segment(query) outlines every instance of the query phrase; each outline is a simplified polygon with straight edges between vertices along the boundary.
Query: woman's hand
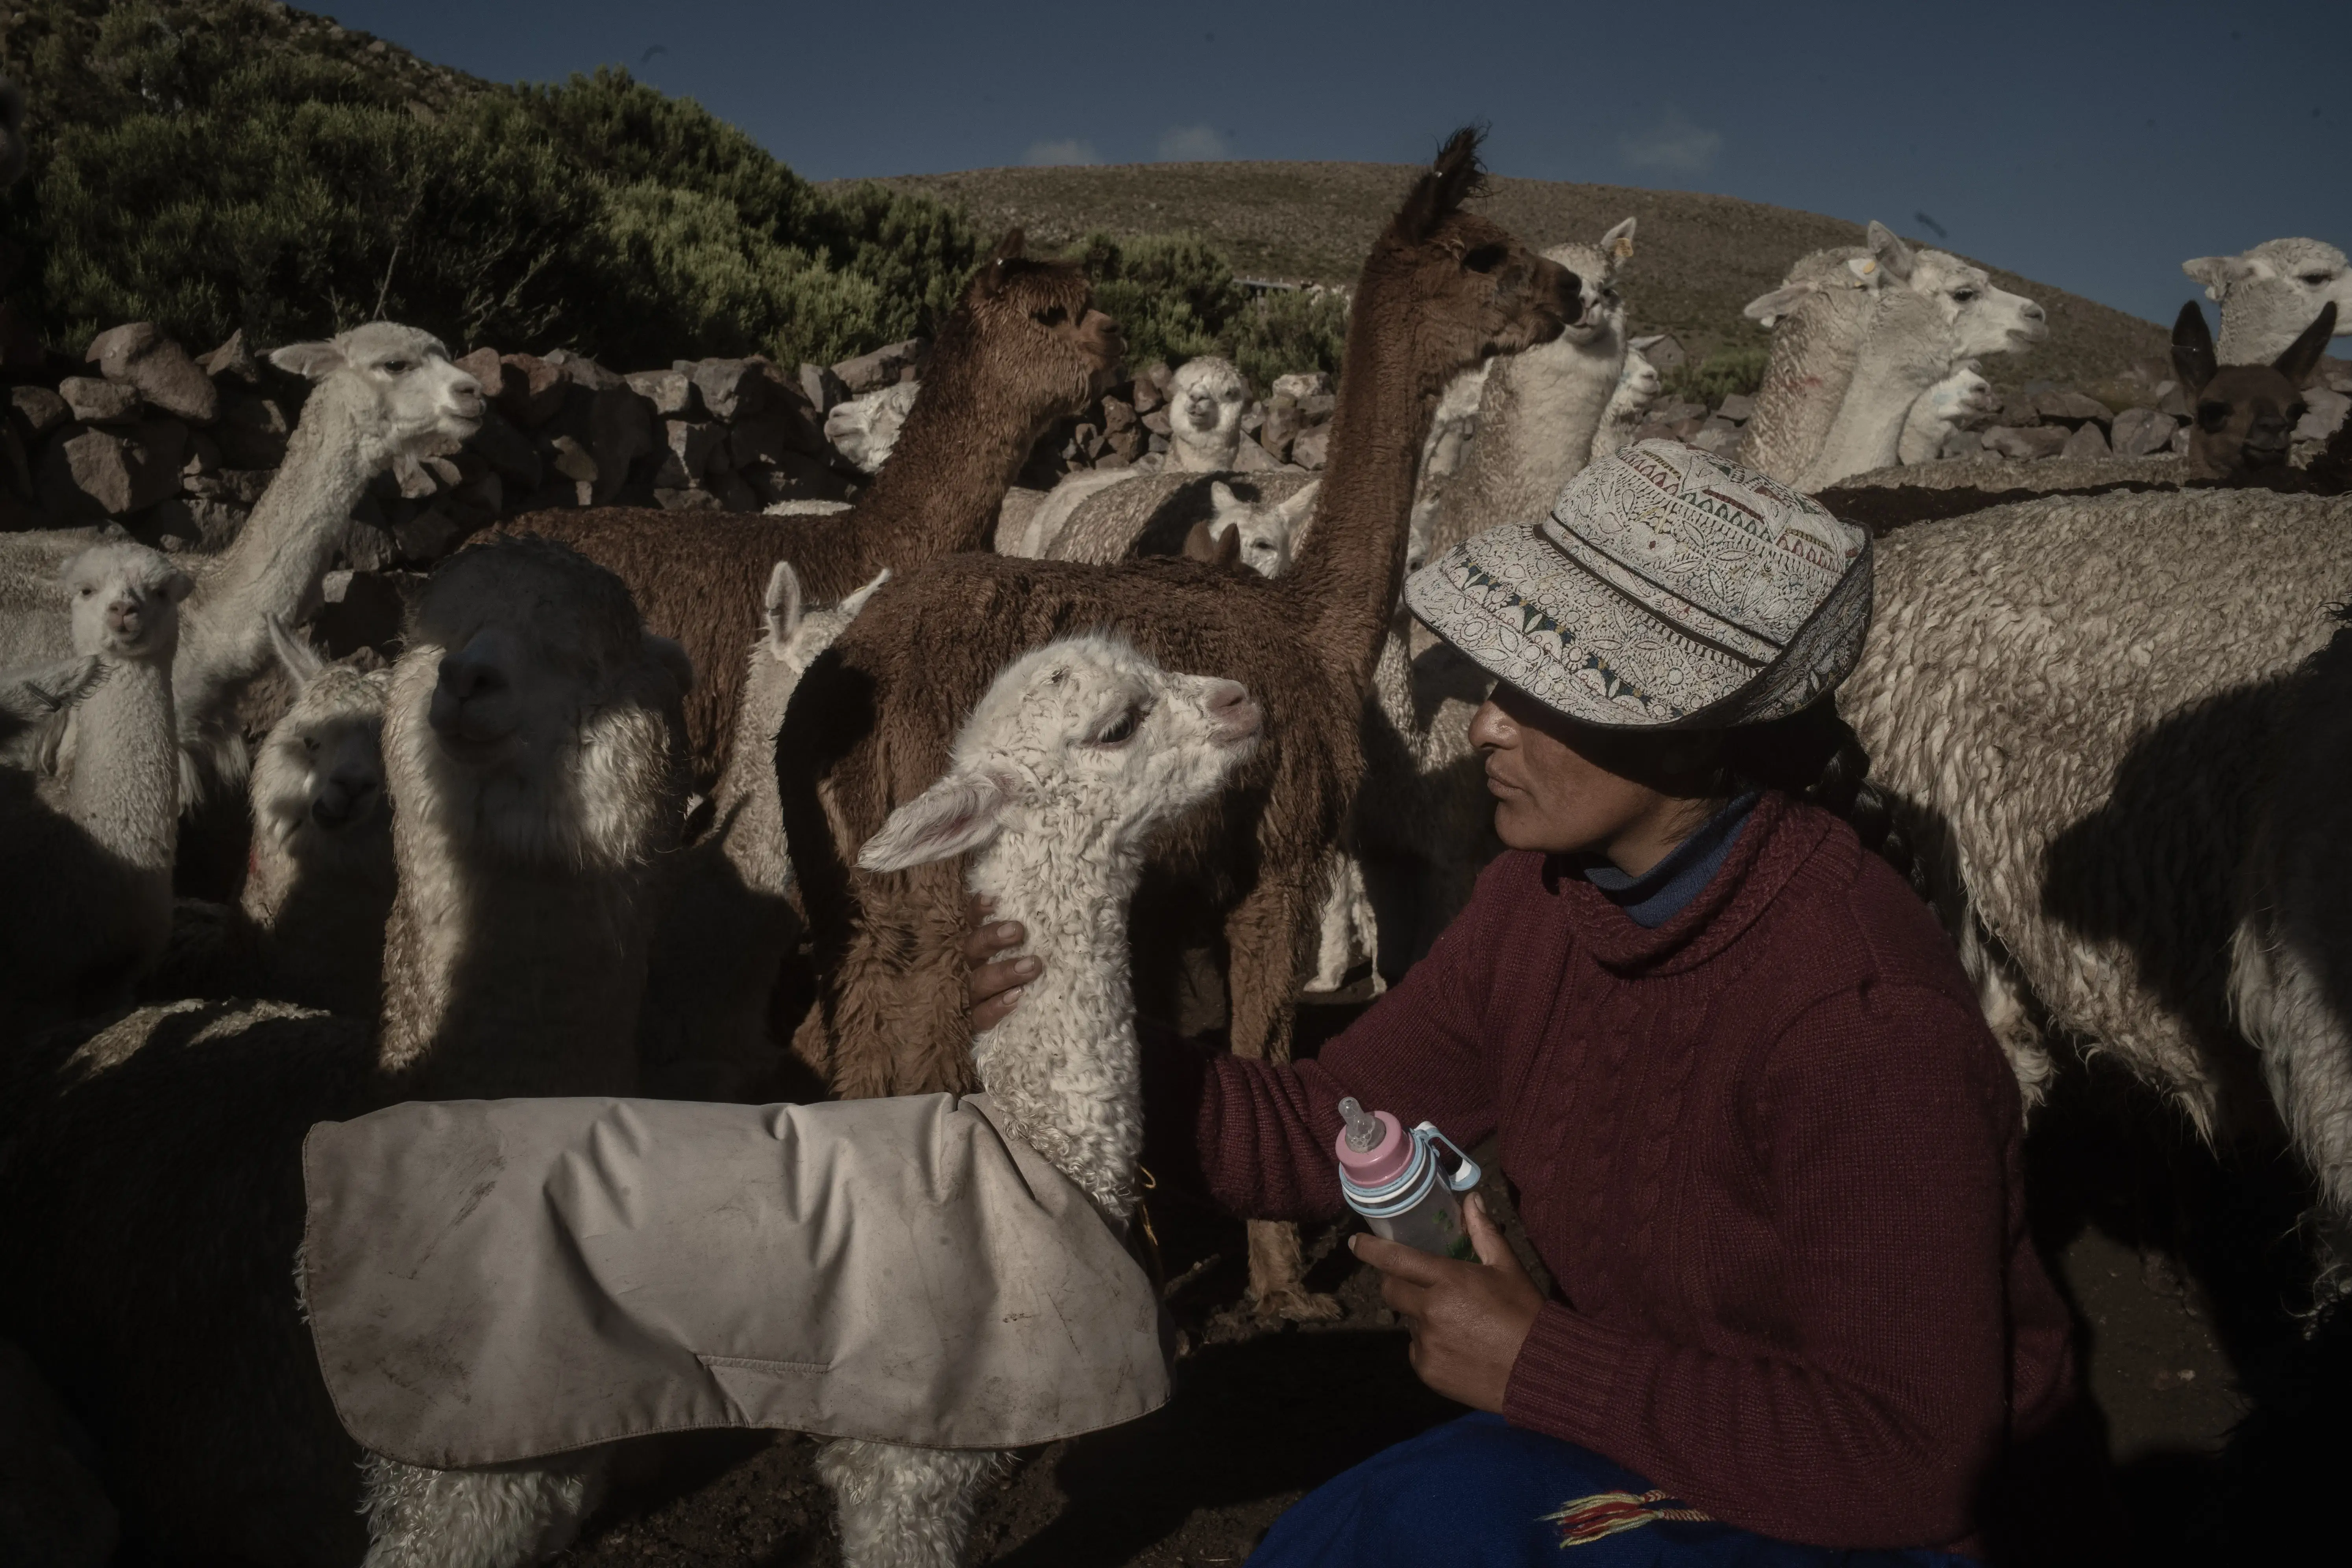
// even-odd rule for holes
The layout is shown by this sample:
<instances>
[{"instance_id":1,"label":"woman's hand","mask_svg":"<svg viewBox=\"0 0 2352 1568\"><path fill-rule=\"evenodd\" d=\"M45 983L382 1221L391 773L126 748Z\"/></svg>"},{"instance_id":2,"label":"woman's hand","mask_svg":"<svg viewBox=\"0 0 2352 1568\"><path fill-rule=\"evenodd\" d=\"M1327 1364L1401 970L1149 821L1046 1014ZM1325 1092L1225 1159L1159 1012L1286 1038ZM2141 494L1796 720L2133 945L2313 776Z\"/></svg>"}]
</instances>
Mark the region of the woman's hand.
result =
<instances>
[{"instance_id":1,"label":"woman's hand","mask_svg":"<svg viewBox=\"0 0 2352 1568\"><path fill-rule=\"evenodd\" d=\"M1412 1334L1411 1361L1417 1374L1433 1391L1475 1409L1501 1414L1512 1366L1539 1312L1543 1299L1475 1194L1465 1204L1465 1225L1479 1262L1446 1259L1366 1233L1353 1237L1350 1245L1357 1257L1383 1272L1382 1300L1404 1320Z\"/></svg>"},{"instance_id":2,"label":"woman's hand","mask_svg":"<svg viewBox=\"0 0 2352 1568\"><path fill-rule=\"evenodd\" d=\"M977 896L971 900L972 930L964 941L962 952L969 969L967 994L968 1016L973 1035L986 1033L1013 1011L1024 994L1024 986L1042 973L1042 960L1028 956L999 961L995 955L1026 942L1025 927L1016 921L990 923L994 900Z\"/></svg>"}]
</instances>

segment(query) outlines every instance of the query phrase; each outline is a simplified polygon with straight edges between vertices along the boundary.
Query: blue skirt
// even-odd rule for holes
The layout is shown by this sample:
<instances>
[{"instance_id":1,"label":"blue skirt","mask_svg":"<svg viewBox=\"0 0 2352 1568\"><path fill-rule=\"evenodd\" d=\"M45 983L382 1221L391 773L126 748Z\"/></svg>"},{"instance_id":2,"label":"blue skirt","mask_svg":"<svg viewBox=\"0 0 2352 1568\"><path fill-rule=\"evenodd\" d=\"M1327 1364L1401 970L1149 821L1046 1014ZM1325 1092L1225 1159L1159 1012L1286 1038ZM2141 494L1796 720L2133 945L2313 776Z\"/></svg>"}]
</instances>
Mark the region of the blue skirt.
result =
<instances>
[{"instance_id":1,"label":"blue skirt","mask_svg":"<svg viewBox=\"0 0 2352 1568\"><path fill-rule=\"evenodd\" d=\"M1248 1562L1248 1568L1515 1568L1538 1563L1581 1568L1645 1568L1702 1563L1708 1568L1976 1568L1974 1560L1935 1551L1844 1551L1778 1542L1713 1520L1622 1468L1572 1444L1508 1426L1500 1416L1481 1413L1449 1422L1378 1454L1310 1493L1278 1520Z\"/></svg>"}]
</instances>

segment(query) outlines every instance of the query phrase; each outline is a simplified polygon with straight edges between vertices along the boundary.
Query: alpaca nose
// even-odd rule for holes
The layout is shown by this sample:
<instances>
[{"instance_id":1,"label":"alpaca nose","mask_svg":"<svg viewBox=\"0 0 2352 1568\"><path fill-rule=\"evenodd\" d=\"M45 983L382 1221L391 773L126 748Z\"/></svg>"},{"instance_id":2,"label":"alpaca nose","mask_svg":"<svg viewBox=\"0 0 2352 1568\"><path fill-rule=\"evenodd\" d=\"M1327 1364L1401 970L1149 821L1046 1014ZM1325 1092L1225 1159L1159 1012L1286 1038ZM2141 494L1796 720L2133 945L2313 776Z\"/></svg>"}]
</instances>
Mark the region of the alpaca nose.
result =
<instances>
[{"instance_id":1,"label":"alpaca nose","mask_svg":"<svg viewBox=\"0 0 2352 1568\"><path fill-rule=\"evenodd\" d=\"M2046 310L2037 302L2027 300L2021 308L2021 314L2026 321L2039 324L2046 324Z\"/></svg>"},{"instance_id":2,"label":"alpaca nose","mask_svg":"<svg viewBox=\"0 0 2352 1568\"><path fill-rule=\"evenodd\" d=\"M1219 681L1208 693L1206 705L1220 738L1237 740L1257 733L1262 721L1262 711L1241 684L1230 681Z\"/></svg>"},{"instance_id":3,"label":"alpaca nose","mask_svg":"<svg viewBox=\"0 0 2352 1568\"><path fill-rule=\"evenodd\" d=\"M504 690L506 684L504 673L495 664L461 653L445 657L439 670L438 684L443 691L460 704Z\"/></svg>"},{"instance_id":4,"label":"alpaca nose","mask_svg":"<svg viewBox=\"0 0 2352 1568\"><path fill-rule=\"evenodd\" d=\"M141 602L133 598L119 597L110 603L107 611L107 625L110 631L122 637L136 637L142 634L144 625L144 608Z\"/></svg>"}]
</instances>

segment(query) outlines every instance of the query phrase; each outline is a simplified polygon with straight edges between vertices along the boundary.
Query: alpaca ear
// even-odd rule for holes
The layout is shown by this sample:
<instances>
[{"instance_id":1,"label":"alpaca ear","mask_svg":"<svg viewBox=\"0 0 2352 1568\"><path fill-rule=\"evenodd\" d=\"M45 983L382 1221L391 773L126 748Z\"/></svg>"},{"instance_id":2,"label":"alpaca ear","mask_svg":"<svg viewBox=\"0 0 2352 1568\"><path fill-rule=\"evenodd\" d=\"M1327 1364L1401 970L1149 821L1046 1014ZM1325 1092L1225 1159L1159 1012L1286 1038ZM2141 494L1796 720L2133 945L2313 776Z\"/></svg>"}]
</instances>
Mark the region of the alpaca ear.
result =
<instances>
[{"instance_id":1,"label":"alpaca ear","mask_svg":"<svg viewBox=\"0 0 2352 1568\"><path fill-rule=\"evenodd\" d=\"M314 647L299 633L291 629L281 616L272 612L265 617L274 650L280 663L298 684L307 684L325 668L325 660Z\"/></svg>"},{"instance_id":2,"label":"alpaca ear","mask_svg":"<svg viewBox=\"0 0 2352 1568\"><path fill-rule=\"evenodd\" d=\"M643 647L647 656L667 669L677 681L679 692L682 696L694 690L695 674L691 658L680 643L668 637L647 632L643 635Z\"/></svg>"},{"instance_id":3,"label":"alpaca ear","mask_svg":"<svg viewBox=\"0 0 2352 1568\"><path fill-rule=\"evenodd\" d=\"M1001 262L1024 257L1025 253L1025 232L1022 226L1014 226L1007 229L992 253L991 262Z\"/></svg>"},{"instance_id":4,"label":"alpaca ear","mask_svg":"<svg viewBox=\"0 0 2352 1568\"><path fill-rule=\"evenodd\" d=\"M175 568L165 576L161 584L162 591L172 604L177 605L183 602L191 595L195 584L192 576Z\"/></svg>"},{"instance_id":5,"label":"alpaca ear","mask_svg":"<svg viewBox=\"0 0 2352 1568\"><path fill-rule=\"evenodd\" d=\"M1186 534L1181 552L1184 559L1212 563L1217 555L1219 536L1213 522L1205 520L1194 523Z\"/></svg>"},{"instance_id":6,"label":"alpaca ear","mask_svg":"<svg viewBox=\"0 0 2352 1568\"><path fill-rule=\"evenodd\" d=\"M1212 500L1214 510L1221 514L1236 509L1243 505L1228 484L1220 480L1212 483Z\"/></svg>"},{"instance_id":7,"label":"alpaca ear","mask_svg":"<svg viewBox=\"0 0 2352 1568\"><path fill-rule=\"evenodd\" d=\"M1463 127L1452 134L1430 168L1418 181L1400 209L1397 223L1406 237L1413 240L1425 239L1480 186L1484 175L1476 154L1483 132L1473 127Z\"/></svg>"},{"instance_id":8,"label":"alpaca ear","mask_svg":"<svg viewBox=\"0 0 2352 1568\"><path fill-rule=\"evenodd\" d=\"M1758 321L1769 329L1782 316L1790 312L1820 289L1817 284L1801 283L1774 289L1748 302L1743 309L1743 314L1748 319Z\"/></svg>"},{"instance_id":9,"label":"alpaca ear","mask_svg":"<svg viewBox=\"0 0 2352 1568\"><path fill-rule=\"evenodd\" d=\"M1867 244L1874 258L1896 279L1907 280L1912 273L1915 260L1914 254L1908 246L1882 223L1873 219L1868 227Z\"/></svg>"},{"instance_id":10,"label":"alpaca ear","mask_svg":"<svg viewBox=\"0 0 2352 1568\"><path fill-rule=\"evenodd\" d=\"M779 560L773 565L764 595L763 614L767 627L767 639L772 651L779 651L797 630L803 617L803 595L798 577L788 560Z\"/></svg>"},{"instance_id":11,"label":"alpaca ear","mask_svg":"<svg viewBox=\"0 0 2352 1568\"><path fill-rule=\"evenodd\" d=\"M2208 298L2219 302L2231 284L2246 279L2253 275L2255 268L2241 257L2208 257L2186 260L2181 265L2183 272L2192 279L2203 285Z\"/></svg>"},{"instance_id":12,"label":"alpaca ear","mask_svg":"<svg viewBox=\"0 0 2352 1568\"><path fill-rule=\"evenodd\" d=\"M2318 316L2272 364L2299 391L2310 382L2335 331L2337 319L2337 305L2331 300L2324 305Z\"/></svg>"},{"instance_id":13,"label":"alpaca ear","mask_svg":"<svg viewBox=\"0 0 2352 1568\"><path fill-rule=\"evenodd\" d=\"M1001 777L982 769L953 771L892 813L880 830L866 842L858 856L858 867L872 873L898 871L947 859L987 844L996 836L1010 796Z\"/></svg>"},{"instance_id":14,"label":"alpaca ear","mask_svg":"<svg viewBox=\"0 0 2352 1568\"><path fill-rule=\"evenodd\" d=\"M1629 216L1605 233L1601 237L1601 247L1604 255L1620 263L1631 259L1634 253L1634 240L1637 218Z\"/></svg>"},{"instance_id":15,"label":"alpaca ear","mask_svg":"<svg viewBox=\"0 0 2352 1568\"><path fill-rule=\"evenodd\" d=\"M1310 514L1319 491L1320 478L1303 487L1289 500L1279 504L1278 509L1285 520L1295 531Z\"/></svg>"},{"instance_id":16,"label":"alpaca ear","mask_svg":"<svg viewBox=\"0 0 2352 1568\"><path fill-rule=\"evenodd\" d=\"M853 619L862 611L866 605L890 579L891 569L885 567L871 580L843 600L837 607L846 619Z\"/></svg>"},{"instance_id":17,"label":"alpaca ear","mask_svg":"<svg viewBox=\"0 0 2352 1568\"><path fill-rule=\"evenodd\" d=\"M344 367L347 362L341 351L331 342L311 342L289 344L269 352L267 357L274 366L314 381L320 380Z\"/></svg>"},{"instance_id":18,"label":"alpaca ear","mask_svg":"<svg viewBox=\"0 0 2352 1568\"><path fill-rule=\"evenodd\" d=\"M2175 372L2191 401L2210 383L2218 369L2213 341L2200 306L2193 300L2184 304L2173 328L2171 355Z\"/></svg>"}]
</instances>

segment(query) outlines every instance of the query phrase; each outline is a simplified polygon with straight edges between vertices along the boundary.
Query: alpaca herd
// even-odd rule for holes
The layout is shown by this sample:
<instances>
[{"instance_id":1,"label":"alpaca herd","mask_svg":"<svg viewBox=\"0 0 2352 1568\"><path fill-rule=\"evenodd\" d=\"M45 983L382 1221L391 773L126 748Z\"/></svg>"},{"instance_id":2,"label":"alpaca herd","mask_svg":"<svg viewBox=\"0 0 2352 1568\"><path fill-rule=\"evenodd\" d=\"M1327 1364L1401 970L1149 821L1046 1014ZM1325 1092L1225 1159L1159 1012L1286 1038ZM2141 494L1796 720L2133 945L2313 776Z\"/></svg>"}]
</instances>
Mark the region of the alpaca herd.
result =
<instances>
[{"instance_id":1,"label":"alpaca herd","mask_svg":"<svg viewBox=\"0 0 2352 1568\"><path fill-rule=\"evenodd\" d=\"M1174 371L1165 458L1017 492L1031 449L1105 386L1126 350L1076 264L1031 257L1016 229L980 265L914 382L835 408L843 447L875 477L845 511L763 517L596 507L509 519L444 560L411 597L396 659L327 658L303 633L367 481L453 451L483 424L483 388L425 332L381 321L269 356L314 383L281 471L225 549L165 554L94 528L0 536L0 1372L27 1363L86 1433L121 1535L172 1555L322 1568L530 1564L573 1540L616 1470L613 1446L480 1468L432 1470L362 1448L337 1416L299 1293L305 1131L409 1101L604 1096L740 1104L986 1091L999 1121L1123 1230L1135 1208L1143 1106L1136 1016L1178 1024L1220 973L1206 1019L1235 1054L1286 1060L1301 999L1396 981L1460 910L1497 841L1467 723L1493 680L1402 609L1407 568L1485 529L1540 517L1576 471L1633 439L1666 380L1629 342L1635 220L1540 252L1477 213L1476 137L1460 132L1417 179L1369 254L1354 292L1324 471L1249 466L1247 378L1213 355ZM2222 310L2218 346L2193 305L2175 329L2175 367L2195 414L2184 459L2148 469L2045 463L2044 495L1897 526L1878 543L1874 628L1839 706L1856 729L2030 1106L2050 1091L2056 1049L2111 1054L2217 1142L2279 1129L2314 1176L2321 1270L2352 1278L2352 512L2342 447L2297 469L2285 435L2352 292L2340 250L2288 239L2186 265ZM1741 456L1777 479L1830 497L1934 497L1948 434L1993 405L1987 363L2046 338L2046 314L1973 265L1870 226L1864 244L1801 258L1747 313L1773 334ZM851 1565L954 1565L998 1451L901 1445L832 1431L819 1461ZM1021 1008L974 1037L962 945L979 894L1049 962ZM252 846L236 904L173 900L174 852L194 807L243 793ZM1291 1226L1249 1226L1250 1300L1265 1318L1327 1319ZM252 691L275 678L291 700L249 742ZM119 1531L110 1513L78 1531L102 1562ZM55 1484L26 1510L95 1508Z\"/></svg>"}]
</instances>

